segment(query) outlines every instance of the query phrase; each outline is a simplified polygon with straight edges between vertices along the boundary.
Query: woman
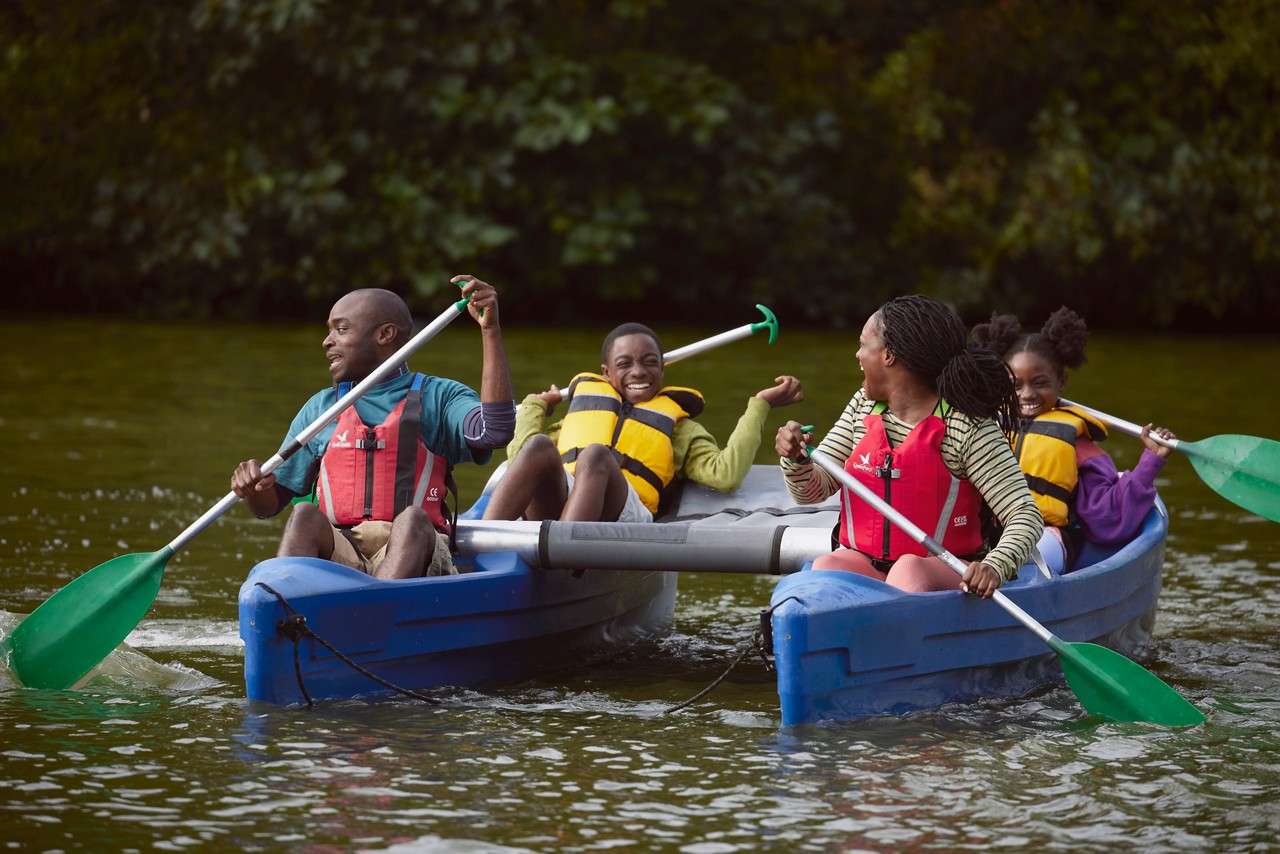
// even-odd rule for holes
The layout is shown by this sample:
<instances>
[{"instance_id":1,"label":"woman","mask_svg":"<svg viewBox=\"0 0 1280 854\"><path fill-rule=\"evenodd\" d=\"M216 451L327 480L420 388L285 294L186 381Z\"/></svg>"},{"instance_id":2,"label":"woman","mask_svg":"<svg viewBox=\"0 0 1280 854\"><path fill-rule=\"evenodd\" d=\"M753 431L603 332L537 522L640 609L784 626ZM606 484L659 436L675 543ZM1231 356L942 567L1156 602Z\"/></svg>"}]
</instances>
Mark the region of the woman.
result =
<instances>
[{"instance_id":1,"label":"woman","mask_svg":"<svg viewBox=\"0 0 1280 854\"><path fill-rule=\"evenodd\" d=\"M1044 525L1002 428L1012 425L1018 411L1009 373L996 355L982 348L966 348L967 329L952 309L931 298L916 295L891 298L864 323L856 356L865 380L818 448L958 556L970 562L962 579L848 490L843 490L838 536L841 548L814 561L813 569L847 571L875 578L911 593L960 588L987 598L1004 582L1014 578L1041 534ZM788 421L777 433L775 445L790 493L800 503L820 502L841 488L834 478L807 460L805 436L798 422ZM982 517L985 504L1003 526L998 542L983 556Z\"/></svg>"}]
</instances>

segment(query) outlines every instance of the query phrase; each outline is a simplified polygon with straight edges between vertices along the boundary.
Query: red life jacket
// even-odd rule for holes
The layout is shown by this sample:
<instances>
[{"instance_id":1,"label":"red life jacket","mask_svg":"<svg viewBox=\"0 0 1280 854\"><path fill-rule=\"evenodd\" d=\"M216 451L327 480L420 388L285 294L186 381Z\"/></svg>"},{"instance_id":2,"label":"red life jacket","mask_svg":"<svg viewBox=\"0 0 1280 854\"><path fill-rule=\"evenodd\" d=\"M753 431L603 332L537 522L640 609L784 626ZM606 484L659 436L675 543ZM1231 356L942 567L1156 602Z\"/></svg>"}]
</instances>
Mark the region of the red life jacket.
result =
<instances>
[{"instance_id":1,"label":"red life jacket","mask_svg":"<svg viewBox=\"0 0 1280 854\"><path fill-rule=\"evenodd\" d=\"M390 521L408 506L422 506L437 529L448 534L450 529L444 501L449 482L449 465L445 458L430 451L422 440L420 426L424 375L416 374L405 397L378 426L370 427L362 422L353 404L340 414L335 430L321 458L316 485L318 506L335 526L351 526L369 520Z\"/></svg>"},{"instance_id":2,"label":"red life jacket","mask_svg":"<svg viewBox=\"0 0 1280 854\"><path fill-rule=\"evenodd\" d=\"M970 481L959 479L948 470L941 456L941 443L946 429L943 417L950 407L941 400L933 413L914 427L898 448L891 448L883 423L884 404L880 403L864 418L865 434L845 464L845 470L957 556L969 556L979 551L983 543L980 518L982 498ZM892 561L905 554L927 556L929 552L851 492L843 487L838 539L845 548L854 548L874 558Z\"/></svg>"}]
</instances>

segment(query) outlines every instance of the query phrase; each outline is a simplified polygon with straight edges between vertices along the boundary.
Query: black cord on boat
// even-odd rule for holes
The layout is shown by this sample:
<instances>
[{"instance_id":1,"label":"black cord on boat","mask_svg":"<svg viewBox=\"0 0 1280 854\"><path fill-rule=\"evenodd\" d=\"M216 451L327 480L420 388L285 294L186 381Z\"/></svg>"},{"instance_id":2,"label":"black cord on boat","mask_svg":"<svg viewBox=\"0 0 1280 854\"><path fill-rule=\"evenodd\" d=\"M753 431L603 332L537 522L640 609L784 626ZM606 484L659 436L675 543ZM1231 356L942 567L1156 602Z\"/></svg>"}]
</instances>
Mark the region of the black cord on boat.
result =
<instances>
[{"instance_id":1,"label":"black cord on boat","mask_svg":"<svg viewBox=\"0 0 1280 854\"><path fill-rule=\"evenodd\" d=\"M773 611L787 601L793 600L803 603L797 596L789 596L768 608L761 611L759 617L759 624L748 643L735 657L726 669L713 681L690 698L676 705L663 710L662 714L671 714L687 707L708 694L722 682L745 657L753 651L758 652L767 671L773 669L768 657L769 652L764 645L765 627L770 625L770 621Z\"/></svg>"},{"instance_id":2,"label":"black cord on boat","mask_svg":"<svg viewBox=\"0 0 1280 854\"><path fill-rule=\"evenodd\" d=\"M294 609L282 594L263 582L254 583L277 598L286 612L286 617L277 624L278 630L292 640L295 672L299 688L309 708L313 707L313 702L305 686L301 671L299 655L299 644L302 637L308 637L317 642L354 670L375 682L397 693L434 705L439 704L439 700L393 683L373 673L359 664L314 632L307 623L305 617Z\"/></svg>"}]
</instances>

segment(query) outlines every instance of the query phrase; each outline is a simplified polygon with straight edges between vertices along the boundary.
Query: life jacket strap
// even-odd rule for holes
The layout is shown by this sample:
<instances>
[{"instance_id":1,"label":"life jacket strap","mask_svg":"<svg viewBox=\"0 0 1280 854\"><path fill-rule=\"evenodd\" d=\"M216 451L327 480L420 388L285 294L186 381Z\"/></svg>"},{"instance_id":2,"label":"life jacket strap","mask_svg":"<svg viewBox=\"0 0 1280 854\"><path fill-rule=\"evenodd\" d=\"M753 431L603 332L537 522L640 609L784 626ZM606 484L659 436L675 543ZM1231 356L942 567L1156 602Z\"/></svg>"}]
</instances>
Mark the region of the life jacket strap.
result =
<instances>
[{"instance_id":1,"label":"life jacket strap","mask_svg":"<svg viewBox=\"0 0 1280 854\"><path fill-rule=\"evenodd\" d=\"M1033 475L1025 475L1029 488L1034 492L1054 498L1069 506L1072 502L1072 492L1046 479Z\"/></svg>"},{"instance_id":2,"label":"life jacket strap","mask_svg":"<svg viewBox=\"0 0 1280 854\"><path fill-rule=\"evenodd\" d=\"M664 486L660 477L652 470L636 459L611 448L610 450L622 471L631 473L650 485L659 493L663 492ZM576 462L584 449L580 448L573 448L561 454L562 462L567 465Z\"/></svg>"},{"instance_id":3,"label":"life jacket strap","mask_svg":"<svg viewBox=\"0 0 1280 854\"><path fill-rule=\"evenodd\" d=\"M426 376L416 372L404 401L398 431L393 513L393 517L414 503L417 484L414 477L421 429L422 397L422 387ZM431 455L428 451L428 466Z\"/></svg>"}]
</instances>

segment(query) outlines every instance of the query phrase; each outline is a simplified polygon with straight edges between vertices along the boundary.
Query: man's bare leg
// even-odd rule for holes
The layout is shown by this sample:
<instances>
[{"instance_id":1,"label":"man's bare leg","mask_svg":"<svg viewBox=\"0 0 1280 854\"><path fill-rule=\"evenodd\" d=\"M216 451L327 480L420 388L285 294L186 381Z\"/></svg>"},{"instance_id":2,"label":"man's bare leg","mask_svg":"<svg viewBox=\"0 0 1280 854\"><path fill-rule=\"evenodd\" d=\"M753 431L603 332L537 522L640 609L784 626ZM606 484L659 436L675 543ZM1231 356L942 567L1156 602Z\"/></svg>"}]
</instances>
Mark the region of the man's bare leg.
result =
<instances>
[{"instance_id":1,"label":"man's bare leg","mask_svg":"<svg viewBox=\"0 0 1280 854\"><path fill-rule=\"evenodd\" d=\"M286 525L278 552L279 557L294 556L316 557L328 560L332 557L334 550L333 529L328 519L315 504L301 503L294 506Z\"/></svg>"},{"instance_id":2,"label":"man's bare leg","mask_svg":"<svg viewBox=\"0 0 1280 854\"><path fill-rule=\"evenodd\" d=\"M402 511L393 521L384 558L374 571L374 576L381 579L395 579L414 578L422 576L429 565L437 544L436 530L426 512L420 507L410 507Z\"/></svg>"}]
</instances>

